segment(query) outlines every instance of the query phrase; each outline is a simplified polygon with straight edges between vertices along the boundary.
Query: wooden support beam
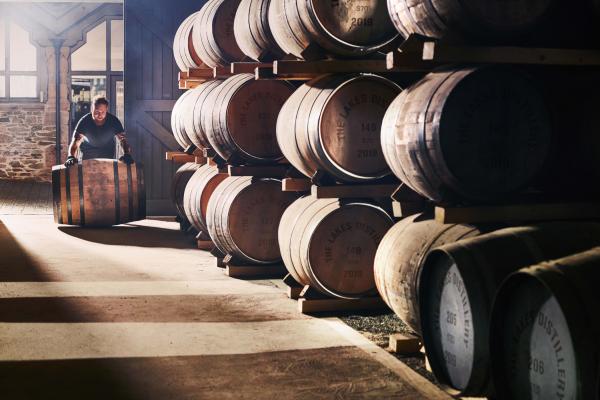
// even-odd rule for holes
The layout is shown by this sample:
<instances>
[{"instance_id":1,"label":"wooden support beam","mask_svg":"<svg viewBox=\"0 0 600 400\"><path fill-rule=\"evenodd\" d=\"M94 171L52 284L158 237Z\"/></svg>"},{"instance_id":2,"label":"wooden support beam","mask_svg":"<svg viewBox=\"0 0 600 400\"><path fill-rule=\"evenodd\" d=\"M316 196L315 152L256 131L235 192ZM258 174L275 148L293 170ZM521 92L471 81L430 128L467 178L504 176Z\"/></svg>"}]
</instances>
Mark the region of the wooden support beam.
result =
<instances>
[{"instance_id":1,"label":"wooden support beam","mask_svg":"<svg viewBox=\"0 0 600 400\"><path fill-rule=\"evenodd\" d=\"M231 176L251 176L261 178L284 178L287 174L289 166L285 165L276 165L254 166L237 166L227 165L227 173Z\"/></svg>"},{"instance_id":2,"label":"wooden support beam","mask_svg":"<svg viewBox=\"0 0 600 400\"><path fill-rule=\"evenodd\" d=\"M194 68L189 70L188 73L187 79L191 79L193 78L205 80L210 80L214 78L214 73L213 68L203 67L205 68Z\"/></svg>"},{"instance_id":3,"label":"wooden support beam","mask_svg":"<svg viewBox=\"0 0 600 400\"><path fill-rule=\"evenodd\" d=\"M176 163L181 163L196 162L196 158L194 155L190 155L183 152L166 152L165 155L165 159L169 161L172 161Z\"/></svg>"},{"instance_id":4,"label":"wooden support beam","mask_svg":"<svg viewBox=\"0 0 600 400\"><path fill-rule=\"evenodd\" d=\"M380 184L362 185L344 185L322 186L313 185L311 189L311 194L319 199L330 198L389 198L397 188L399 184Z\"/></svg>"},{"instance_id":5,"label":"wooden support beam","mask_svg":"<svg viewBox=\"0 0 600 400\"><path fill-rule=\"evenodd\" d=\"M272 68L273 63L250 62L235 62L230 64L230 73L233 74L250 73L254 74L257 67L258 68Z\"/></svg>"},{"instance_id":6,"label":"wooden support beam","mask_svg":"<svg viewBox=\"0 0 600 400\"><path fill-rule=\"evenodd\" d=\"M299 283L289 274L284 277L283 282L287 287L286 293L289 298L294 300L298 300L301 294L305 287Z\"/></svg>"},{"instance_id":7,"label":"wooden support beam","mask_svg":"<svg viewBox=\"0 0 600 400\"><path fill-rule=\"evenodd\" d=\"M464 63L522 64L572 66L600 66L600 50L593 50L561 49L543 48L509 47L487 47L465 46L453 46L433 41L426 41L423 46L422 60L439 64Z\"/></svg>"},{"instance_id":8,"label":"wooden support beam","mask_svg":"<svg viewBox=\"0 0 600 400\"><path fill-rule=\"evenodd\" d=\"M435 218L438 222L447 224L466 223L514 222L532 221L572 220L583 219L596 219L600 218L600 203L556 203L552 204L533 204L490 206L464 207L443 207L439 206L435 208Z\"/></svg>"},{"instance_id":9,"label":"wooden support beam","mask_svg":"<svg viewBox=\"0 0 600 400\"><path fill-rule=\"evenodd\" d=\"M358 59L353 61L343 60L325 60L313 61L291 60L278 60L273 62L273 73L276 75L295 75L295 74L316 76L331 73L352 73L371 72L375 73L380 72L388 72L385 59Z\"/></svg>"},{"instance_id":10,"label":"wooden support beam","mask_svg":"<svg viewBox=\"0 0 600 400\"><path fill-rule=\"evenodd\" d=\"M235 278L271 277L283 278L287 271L282 264L266 265L238 265L226 264L225 270L225 274L230 277Z\"/></svg>"},{"instance_id":11,"label":"wooden support beam","mask_svg":"<svg viewBox=\"0 0 600 400\"><path fill-rule=\"evenodd\" d=\"M306 179L302 178L286 178L282 180L282 191L287 192L310 192L312 185L311 180L307 178Z\"/></svg>"},{"instance_id":12,"label":"wooden support beam","mask_svg":"<svg viewBox=\"0 0 600 400\"><path fill-rule=\"evenodd\" d=\"M363 310L378 310L387 308L385 302L379 297L365 297L367 298L355 299L348 299L326 298L314 299L300 298L298 301L298 308L301 313L336 312L352 311Z\"/></svg>"},{"instance_id":13,"label":"wooden support beam","mask_svg":"<svg viewBox=\"0 0 600 400\"><path fill-rule=\"evenodd\" d=\"M422 346L421 339L413 335L396 333L389 336L389 348L391 352L402 355L407 355L418 354Z\"/></svg>"},{"instance_id":14,"label":"wooden support beam","mask_svg":"<svg viewBox=\"0 0 600 400\"><path fill-rule=\"evenodd\" d=\"M232 76L231 67L227 67L217 66L212 69L212 78L217 79L226 79Z\"/></svg>"}]
</instances>

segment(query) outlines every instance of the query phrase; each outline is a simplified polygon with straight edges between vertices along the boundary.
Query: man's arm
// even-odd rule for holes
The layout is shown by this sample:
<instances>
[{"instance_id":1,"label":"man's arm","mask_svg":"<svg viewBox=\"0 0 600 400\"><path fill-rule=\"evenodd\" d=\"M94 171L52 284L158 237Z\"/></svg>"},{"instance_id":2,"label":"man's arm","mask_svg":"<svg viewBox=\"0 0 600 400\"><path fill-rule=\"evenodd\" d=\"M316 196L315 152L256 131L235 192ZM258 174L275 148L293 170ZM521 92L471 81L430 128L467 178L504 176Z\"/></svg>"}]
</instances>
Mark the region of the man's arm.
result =
<instances>
[{"instance_id":1,"label":"man's arm","mask_svg":"<svg viewBox=\"0 0 600 400\"><path fill-rule=\"evenodd\" d=\"M69 146L68 153L69 155L65 161L64 165L68 167L77 164L77 160L76 155L78 150L82 143L85 139L85 135L75 132L72 140Z\"/></svg>"},{"instance_id":2,"label":"man's arm","mask_svg":"<svg viewBox=\"0 0 600 400\"><path fill-rule=\"evenodd\" d=\"M131 152L131 147L127 141L126 136L124 132L122 132L116 135L116 136L123 150L124 154L130 154Z\"/></svg>"},{"instance_id":3,"label":"man's arm","mask_svg":"<svg viewBox=\"0 0 600 400\"><path fill-rule=\"evenodd\" d=\"M123 150L124 155L120 157L119 160L124 162L128 164L132 164L135 162L134 161L130 153L131 153L131 147L128 142L127 143L126 137L124 132L122 132L116 135L116 136Z\"/></svg>"},{"instance_id":4,"label":"man's arm","mask_svg":"<svg viewBox=\"0 0 600 400\"><path fill-rule=\"evenodd\" d=\"M69 156L76 157L77 152L79 148L85 139L85 137L83 134L79 133L76 132L73 136L73 138L69 146L69 153L68 151Z\"/></svg>"}]
</instances>

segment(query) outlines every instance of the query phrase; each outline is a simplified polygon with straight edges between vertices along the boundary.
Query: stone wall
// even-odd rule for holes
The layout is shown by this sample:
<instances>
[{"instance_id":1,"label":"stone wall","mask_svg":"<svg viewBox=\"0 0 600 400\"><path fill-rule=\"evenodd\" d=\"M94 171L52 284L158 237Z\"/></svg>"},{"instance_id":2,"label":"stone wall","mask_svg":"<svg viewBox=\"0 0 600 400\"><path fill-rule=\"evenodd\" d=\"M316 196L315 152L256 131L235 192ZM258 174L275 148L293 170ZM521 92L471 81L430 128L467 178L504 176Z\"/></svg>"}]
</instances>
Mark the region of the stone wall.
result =
<instances>
[{"instance_id":1,"label":"stone wall","mask_svg":"<svg viewBox=\"0 0 600 400\"><path fill-rule=\"evenodd\" d=\"M21 180L50 181L51 177L51 168L55 163L55 143L56 137L55 112L56 108L55 85L55 52L53 47L39 48L43 56L39 68L40 75L48 78L43 80L44 85L39 89L44 92L45 102L0 103L0 179ZM69 98L69 76L68 63L69 49L64 47L61 51L61 83L60 88L61 98L60 102L62 134L61 136L63 160L68 138Z\"/></svg>"}]
</instances>

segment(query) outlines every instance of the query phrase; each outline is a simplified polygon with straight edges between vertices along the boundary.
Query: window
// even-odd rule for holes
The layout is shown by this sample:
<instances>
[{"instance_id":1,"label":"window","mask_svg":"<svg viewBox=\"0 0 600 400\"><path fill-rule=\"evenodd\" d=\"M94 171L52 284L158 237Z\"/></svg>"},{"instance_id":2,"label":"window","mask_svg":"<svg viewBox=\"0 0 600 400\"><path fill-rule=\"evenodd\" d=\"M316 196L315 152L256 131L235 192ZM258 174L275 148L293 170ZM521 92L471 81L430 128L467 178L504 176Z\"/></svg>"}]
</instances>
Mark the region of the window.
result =
<instances>
[{"instance_id":1,"label":"window","mask_svg":"<svg viewBox=\"0 0 600 400\"><path fill-rule=\"evenodd\" d=\"M106 50L106 23L105 21L88 32L86 36L86 43L74 52L71 57L71 68L75 71L103 71L107 70Z\"/></svg>"},{"instance_id":2,"label":"window","mask_svg":"<svg viewBox=\"0 0 600 400\"><path fill-rule=\"evenodd\" d=\"M38 59L37 48L30 41L30 36L28 32L15 23L11 22L5 18L0 20L0 99L4 100L25 99L37 99L38 87Z\"/></svg>"},{"instance_id":3,"label":"window","mask_svg":"<svg viewBox=\"0 0 600 400\"><path fill-rule=\"evenodd\" d=\"M91 99L98 95L106 96L110 103L110 112L115 115L123 122L123 81L124 59L124 27L122 19L113 19L109 17L89 29L85 35L85 43L71 53L71 126L74 127L81 117L90 111Z\"/></svg>"}]
</instances>

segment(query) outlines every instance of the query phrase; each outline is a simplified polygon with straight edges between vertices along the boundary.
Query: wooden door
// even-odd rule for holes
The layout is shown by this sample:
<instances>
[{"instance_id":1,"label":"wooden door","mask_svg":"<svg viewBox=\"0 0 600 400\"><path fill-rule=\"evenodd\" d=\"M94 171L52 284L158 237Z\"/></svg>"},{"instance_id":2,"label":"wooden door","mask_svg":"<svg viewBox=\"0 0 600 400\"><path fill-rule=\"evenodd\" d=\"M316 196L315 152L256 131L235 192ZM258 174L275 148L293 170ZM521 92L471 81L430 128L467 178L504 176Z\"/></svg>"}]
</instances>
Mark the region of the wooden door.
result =
<instances>
[{"instance_id":1,"label":"wooden door","mask_svg":"<svg viewBox=\"0 0 600 400\"><path fill-rule=\"evenodd\" d=\"M126 0L124 17L125 23L125 80L124 84L125 102L125 128L132 146L134 158L144 164L146 183L148 215L175 215L175 208L170 199L170 185L177 166L165 160L165 151L180 149L172 134L170 127L171 110L176 100L183 92L178 89L177 73L178 69L174 61L172 50L173 40L177 29L182 21L188 16L201 8L205 1L191 0Z\"/></svg>"}]
</instances>

